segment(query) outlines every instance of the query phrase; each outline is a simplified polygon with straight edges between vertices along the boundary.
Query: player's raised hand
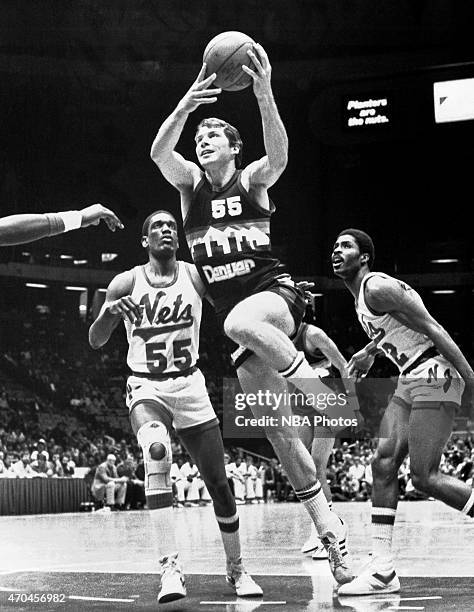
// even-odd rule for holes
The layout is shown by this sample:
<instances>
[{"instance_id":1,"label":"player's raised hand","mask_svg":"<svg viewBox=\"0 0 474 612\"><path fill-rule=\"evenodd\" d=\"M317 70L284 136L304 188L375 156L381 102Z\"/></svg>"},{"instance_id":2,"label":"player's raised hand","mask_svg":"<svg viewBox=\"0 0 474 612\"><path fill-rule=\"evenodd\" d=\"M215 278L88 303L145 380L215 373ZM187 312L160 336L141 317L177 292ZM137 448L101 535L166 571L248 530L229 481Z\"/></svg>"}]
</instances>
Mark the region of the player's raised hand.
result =
<instances>
[{"instance_id":1,"label":"player's raised hand","mask_svg":"<svg viewBox=\"0 0 474 612\"><path fill-rule=\"evenodd\" d=\"M112 315L119 315L133 323L139 324L142 319L142 307L134 301L130 295L127 295L106 304L106 308Z\"/></svg>"},{"instance_id":2,"label":"player's raised hand","mask_svg":"<svg viewBox=\"0 0 474 612\"><path fill-rule=\"evenodd\" d=\"M250 75L253 81L253 90L257 98L262 97L271 93L271 67L267 53L260 44L256 43L253 47L247 51L254 65L254 70L242 64L242 69L246 74Z\"/></svg>"},{"instance_id":3,"label":"player's raised hand","mask_svg":"<svg viewBox=\"0 0 474 612\"><path fill-rule=\"evenodd\" d=\"M81 210L82 220L81 227L86 227L92 225L98 225L102 219L104 220L110 230L114 232L117 228L122 230L124 227L122 223L115 213L101 204L97 203Z\"/></svg>"},{"instance_id":4,"label":"player's raised hand","mask_svg":"<svg viewBox=\"0 0 474 612\"><path fill-rule=\"evenodd\" d=\"M189 113L193 111L202 104L210 104L217 101L217 95L221 93L221 88L209 88L217 76L215 72L206 77L205 78L206 68L206 64L204 62L196 79L189 89L178 104L178 109L182 110Z\"/></svg>"}]
</instances>

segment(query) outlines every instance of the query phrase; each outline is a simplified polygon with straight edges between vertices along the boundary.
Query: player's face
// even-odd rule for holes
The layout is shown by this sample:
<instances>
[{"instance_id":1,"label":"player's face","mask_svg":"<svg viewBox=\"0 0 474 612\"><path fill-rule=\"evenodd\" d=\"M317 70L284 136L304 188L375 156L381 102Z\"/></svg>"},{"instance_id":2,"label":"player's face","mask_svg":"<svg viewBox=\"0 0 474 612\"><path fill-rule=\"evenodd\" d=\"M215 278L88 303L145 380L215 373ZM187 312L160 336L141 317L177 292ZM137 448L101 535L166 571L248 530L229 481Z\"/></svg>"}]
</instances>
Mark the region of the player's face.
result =
<instances>
[{"instance_id":1,"label":"player's face","mask_svg":"<svg viewBox=\"0 0 474 612\"><path fill-rule=\"evenodd\" d=\"M178 246L177 224L173 217L165 213L157 213L150 221L148 232L148 236L144 237L143 245L149 248L152 253L157 256L161 256L170 257L176 253Z\"/></svg>"},{"instance_id":2,"label":"player's face","mask_svg":"<svg viewBox=\"0 0 474 612\"><path fill-rule=\"evenodd\" d=\"M224 132L224 127L209 127L203 126L198 131L195 138L196 146L196 155L201 166L205 168L212 165L227 163L234 158L236 152L235 147L231 147L228 139Z\"/></svg>"},{"instance_id":3,"label":"player's face","mask_svg":"<svg viewBox=\"0 0 474 612\"><path fill-rule=\"evenodd\" d=\"M357 243L353 236L343 234L337 238L333 248L331 259L334 274L343 279L350 279L354 277L360 269L362 265L361 258L361 254Z\"/></svg>"}]
</instances>

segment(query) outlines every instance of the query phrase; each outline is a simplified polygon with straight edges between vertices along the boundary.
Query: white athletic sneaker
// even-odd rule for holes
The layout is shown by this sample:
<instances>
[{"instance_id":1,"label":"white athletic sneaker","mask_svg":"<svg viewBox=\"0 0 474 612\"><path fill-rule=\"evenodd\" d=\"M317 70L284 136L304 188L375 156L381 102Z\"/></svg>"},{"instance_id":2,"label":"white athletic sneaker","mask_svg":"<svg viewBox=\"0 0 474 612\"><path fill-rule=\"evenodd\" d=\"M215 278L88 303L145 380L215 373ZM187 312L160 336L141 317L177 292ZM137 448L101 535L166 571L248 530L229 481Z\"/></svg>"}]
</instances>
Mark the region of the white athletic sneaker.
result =
<instances>
[{"instance_id":1,"label":"white athletic sneaker","mask_svg":"<svg viewBox=\"0 0 474 612\"><path fill-rule=\"evenodd\" d=\"M232 564L228 566L226 581L234 590L237 596L241 597L262 596L263 592L261 588L244 569L242 564Z\"/></svg>"},{"instance_id":2,"label":"white athletic sneaker","mask_svg":"<svg viewBox=\"0 0 474 612\"><path fill-rule=\"evenodd\" d=\"M394 570L388 573L382 573L378 571L375 564L372 561L365 570L350 583L341 585L338 591L338 595L369 595L381 593L395 593L400 591L400 582Z\"/></svg>"},{"instance_id":3,"label":"white athletic sneaker","mask_svg":"<svg viewBox=\"0 0 474 612\"><path fill-rule=\"evenodd\" d=\"M321 536L321 540L328 554L328 558L331 571L337 583L341 585L349 582L354 578L350 566L349 556L346 546L347 526L340 518L342 530L338 536L329 530Z\"/></svg>"},{"instance_id":4,"label":"white athletic sneaker","mask_svg":"<svg viewBox=\"0 0 474 612\"><path fill-rule=\"evenodd\" d=\"M315 527L313 523L311 525L311 531L309 536L301 548L301 553L306 554L311 552L317 549L321 544L321 542Z\"/></svg>"},{"instance_id":5,"label":"white athletic sneaker","mask_svg":"<svg viewBox=\"0 0 474 612\"><path fill-rule=\"evenodd\" d=\"M328 559L328 553L325 548L322 542L318 538L318 544L317 548L313 550L312 555L312 559L315 560L323 560Z\"/></svg>"},{"instance_id":6,"label":"white athletic sneaker","mask_svg":"<svg viewBox=\"0 0 474 612\"><path fill-rule=\"evenodd\" d=\"M180 599L186 596L185 578L178 560L178 553L163 557L160 560L161 587L157 598L159 603L165 603Z\"/></svg>"}]
</instances>

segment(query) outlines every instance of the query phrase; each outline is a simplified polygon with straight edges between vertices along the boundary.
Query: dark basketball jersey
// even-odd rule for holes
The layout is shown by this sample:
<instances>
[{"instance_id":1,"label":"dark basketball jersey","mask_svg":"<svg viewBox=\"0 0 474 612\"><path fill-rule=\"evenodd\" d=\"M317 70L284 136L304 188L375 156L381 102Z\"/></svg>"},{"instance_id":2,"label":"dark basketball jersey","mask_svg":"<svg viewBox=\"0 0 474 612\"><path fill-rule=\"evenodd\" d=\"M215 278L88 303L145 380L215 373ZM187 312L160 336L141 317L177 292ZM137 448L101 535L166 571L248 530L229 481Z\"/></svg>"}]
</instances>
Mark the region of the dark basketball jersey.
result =
<instances>
[{"instance_id":1,"label":"dark basketball jersey","mask_svg":"<svg viewBox=\"0 0 474 612\"><path fill-rule=\"evenodd\" d=\"M184 223L184 230L192 258L213 300L218 314L226 311L238 302L259 289L263 289L265 284L282 271L276 271L281 262L272 255L270 237L270 217L274 209L273 203L268 211L254 201L242 185L240 179L241 171L236 171L231 180L221 190L214 190L204 175L194 191L189 211Z\"/></svg>"}]
</instances>

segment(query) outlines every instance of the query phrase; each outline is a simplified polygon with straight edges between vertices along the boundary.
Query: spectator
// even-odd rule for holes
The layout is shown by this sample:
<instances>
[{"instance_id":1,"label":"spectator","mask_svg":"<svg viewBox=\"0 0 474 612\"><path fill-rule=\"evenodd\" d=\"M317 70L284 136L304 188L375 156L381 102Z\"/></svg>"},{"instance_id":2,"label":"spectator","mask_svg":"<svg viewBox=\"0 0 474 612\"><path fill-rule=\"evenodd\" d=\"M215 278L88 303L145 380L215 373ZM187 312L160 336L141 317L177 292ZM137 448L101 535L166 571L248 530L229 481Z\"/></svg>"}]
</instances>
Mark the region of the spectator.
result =
<instances>
[{"instance_id":1,"label":"spectator","mask_svg":"<svg viewBox=\"0 0 474 612\"><path fill-rule=\"evenodd\" d=\"M128 509L137 509L140 507L144 507L146 503L144 488L144 481L138 479L135 472L136 462L133 456L129 454L127 454L125 459L117 466L117 472L119 477L127 477L128 481L126 486L125 507Z\"/></svg>"},{"instance_id":2,"label":"spectator","mask_svg":"<svg viewBox=\"0 0 474 612\"><path fill-rule=\"evenodd\" d=\"M37 477L47 478L53 476L54 471L52 463L47 460L46 453L41 452L37 454L37 459L31 462L31 467L36 473Z\"/></svg>"},{"instance_id":3,"label":"spectator","mask_svg":"<svg viewBox=\"0 0 474 612\"><path fill-rule=\"evenodd\" d=\"M31 460L32 462L37 460L38 453L42 453L46 455L46 461L49 461L49 454L47 450L46 449L46 442L44 438L40 438L35 446L35 450L32 451L31 456Z\"/></svg>"},{"instance_id":4,"label":"spectator","mask_svg":"<svg viewBox=\"0 0 474 612\"><path fill-rule=\"evenodd\" d=\"M233 482L233 486L235 501L237 505L245 504L245 492L247 469L240 456L237 456L234 462L228 463L228 473L230 473Z\"/></svg>"},{"instance_id":5,"label":"spectator","mask_svg":"<svg viewBox=\"0 0 474 612\"><path fill-rule=\"evenodd\" d=\"M64 478L65 477L70 477L74 476L75 470L75 462L71 460L70 456L68 454L64 454L61 459L61 466Z\"/></svg>"},{"instance_id":6,"label":"spectator","mask_svg":"<svg viewBox=\"0 0 474 612\"><path fill-rule=\"evenodd\" d=\"M21 459L13 464L10 469L16 478L31 478L37 475L33 469L30 464L31 460L29 452L25 452L21 454Z\"/></svg>"},{"instance_id":7,"label":"spectator","mask_svg":"<svg viewBox=\"0 0 474 612\"><path fill-rule=\"evenodd\" d=\"M115 466L116 458L114 454L108 454L106 460L97 467L91 489L92 494L102 508L104 505L104 496L106 503L106 508L124 509L124 505L126 492L127 476L119 477Z\"/></svg>"},{"instance_id":8,"label":"spectator","mask_svg":"<svg viewBox=\"0 0 474 612\"><path fill-rule=\"evenodd\" d=\"M258 471L254 464L252 455L247 455L245 459L247 476L246 479L246 502L248 503L255 504L259 502L256 498L256 489L257 477Z\"/></svg>"}]
</instances>

